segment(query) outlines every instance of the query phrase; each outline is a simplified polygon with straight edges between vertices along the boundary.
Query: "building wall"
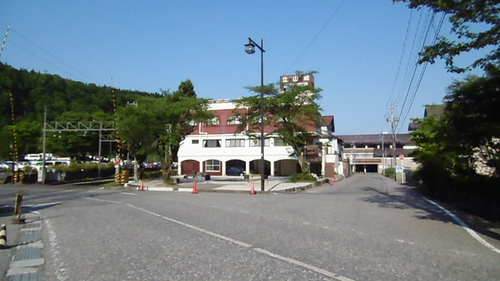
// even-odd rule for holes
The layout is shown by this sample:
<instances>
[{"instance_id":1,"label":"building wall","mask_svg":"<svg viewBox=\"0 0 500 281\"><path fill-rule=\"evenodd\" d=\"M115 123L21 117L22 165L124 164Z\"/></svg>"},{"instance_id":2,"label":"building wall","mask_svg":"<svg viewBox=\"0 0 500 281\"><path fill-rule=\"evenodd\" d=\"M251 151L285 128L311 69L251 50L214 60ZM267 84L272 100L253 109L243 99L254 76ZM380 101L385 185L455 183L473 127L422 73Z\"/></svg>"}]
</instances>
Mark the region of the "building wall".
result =
<instances>
[{"instance_id":1,"label":"building wall","mask_svg":"<svg viewBox=\"0 0 500 281\"><path fill-rule=\"evenodd\" d=\"M233 102L215 102L210 105L210 110L214 112L218 117L218 124L212 125L208 125L201 123L197 125L195 131L187 137L181 144L178 154L178 160L181 167L178 174L189 174L194 171L203 172L213 175L225 175L228 167L229 169L228 161L239 160L244 162L246 173L259 174L259 169L261 154L260 140L253 140L243 134L236 133L236 124L227 124L227 120L231 117L235 106ZM273 138L266 140L264 149L265 167L265 173L269 175L289 175L298 172L298 165L297 158L290 156L293 151L291 147L278 145ZM322 159L319 163L322 175L324 175L326 168L326 164L332 162L335 168L338 166L339 149L336 138L330 138L321 139L321 143L326 143L322 152ZM213 160L220 161L219 171L206 171L206 162ZM271 132L273 128L269 126L265 128L265 132ZM235 147L230 146L241 142L242 146ZM322 130L325 128L317 128Z\"/></svg>"}]
</instances>

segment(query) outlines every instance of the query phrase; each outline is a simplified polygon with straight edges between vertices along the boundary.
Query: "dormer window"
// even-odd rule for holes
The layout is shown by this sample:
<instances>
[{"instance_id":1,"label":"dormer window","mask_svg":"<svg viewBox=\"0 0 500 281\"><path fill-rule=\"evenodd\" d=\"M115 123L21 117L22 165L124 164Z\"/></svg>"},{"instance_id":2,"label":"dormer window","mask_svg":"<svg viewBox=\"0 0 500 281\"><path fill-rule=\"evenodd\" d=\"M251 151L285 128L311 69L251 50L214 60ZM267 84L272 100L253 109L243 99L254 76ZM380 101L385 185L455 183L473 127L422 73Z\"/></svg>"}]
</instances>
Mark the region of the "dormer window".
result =
<instances>
[{"instance_id":1,"label":"dormer window","mask_svg":"<svg viewBox=\"0 0 500 281\"><path fill-rule=\"evenodd\" d=\"M227 124L232 125L242 124L241 123L241 122L239 118L235 116L232 116L227 119Z\"/></svg>"},{"instance_id":2,"label":"dormer window","mask_svg":"<svg viewBox=\"0 0 500 281\"><path fill-rule=\"evenodd\" d=\"M215 125L219 125L219 118L217 117L215 117L213 118L207 122L207 125L213 126Z\"/></svg>"}]
</instances>

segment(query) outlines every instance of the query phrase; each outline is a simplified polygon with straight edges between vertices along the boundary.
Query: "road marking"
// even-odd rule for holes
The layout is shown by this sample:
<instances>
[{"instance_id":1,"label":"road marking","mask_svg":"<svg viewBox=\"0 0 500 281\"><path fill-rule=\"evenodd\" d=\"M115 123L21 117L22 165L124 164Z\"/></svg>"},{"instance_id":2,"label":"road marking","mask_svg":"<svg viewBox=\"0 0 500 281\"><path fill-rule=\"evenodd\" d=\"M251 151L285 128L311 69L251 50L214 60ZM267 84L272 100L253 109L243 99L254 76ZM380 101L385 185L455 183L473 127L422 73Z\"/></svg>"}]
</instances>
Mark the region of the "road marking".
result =
<instances>
[{"instance_id":1,"label":"road marking","mask_svg":"<svg viewBox=\"0 0 500 281\"><path fill-rule=\"evenodd\" d=\"M55 205L58 205L62 203L61 201L58 201L54 202L42 203L36 204L32 204L22 205L25 207L32 208L43 207Z\"/></svg>"},{"instance_id":2,"label":"road marking","mask_svg":"<svg viewBox=\"0 0 500 281\"><path fill-rule=\"evenodd\" d=\"M271 252L270 251L258 248L252 248L256 251L260 253L265 254L274 258L279 259L286 262L297 265L324 275L342 281L353 281L355 280L340 275L335 273L330 272L326 270L302 262L294 259L285 257Z\"/></svg>"},{"instance_id":3,"label":"road marking","mask_svg":"<svg viewBox=\"0 0 500 281\"><path fill-rule=\"evenodd\" d=\"M55 268L55 272L54 272L58 281L64 281L68 279L68 277L66 274L65 266L60 256L59 247L57 236L53 227L50 220L47 217L44 221L48 231L50 244L51 245L50 250Z\"/></svg>"},{"instance_id":4,"label":"road marking","mask_svg":"<svg viewBox=\"0 0 500 281\"><path fill-rule=\"evenodd\" d=\"M483 239L473 230L466 224L450 211L440 205L429 199L425 198L424 197L425 200L434 205L443 211L452 218L464 229L475 239L487 248L495 252L500 254L500 250L487 242Z\"/></svg>"},{"instance_id":5,"label":"road marking","mask_svg":"<svg viewBox=\"0 0 500 281\"><path fill-rule=\"evenodd\" d=\"M161 215L140 207L130 204L124 204L132 208L134 208L152 215L172 222L197 231L216 237L227 241L247 248L251 248L252 246L251 245L231 238L212 232L180 221L164 216Z\"/></svg>"},{"instance_id":6,"label":"road marking","mask_svg":"<svg viewBox=\"0 0 500 281\"><path fill-rule=\"evenodd\" d=\"M128 192L121 192L121 194L126 195L130 195L137 196L137 194Z\"/></svg>"},{"instance_id":7,"label":"road marking","mask_svg":"<svg viewBox=\"0 0 500 281\"><path fill-rule=\"evenodd\" d=\"M335 279L341 281L356 281L336 273L331 272L309 264L290 258L285 257L271 252L267 250L259 248L255 248L250 244L213 232L205 229L170 218L140 207L130 204L125 204L120 202L108 200L99 199L95 198L85 198L91 200L102 201L111 203L122 204L141 211L166 220L180 225L206 234L226 241L247 248L251 249L262 254L268 255L273 258L281 260L307 269L318 273Z\"/></svg>"}]
</instances>

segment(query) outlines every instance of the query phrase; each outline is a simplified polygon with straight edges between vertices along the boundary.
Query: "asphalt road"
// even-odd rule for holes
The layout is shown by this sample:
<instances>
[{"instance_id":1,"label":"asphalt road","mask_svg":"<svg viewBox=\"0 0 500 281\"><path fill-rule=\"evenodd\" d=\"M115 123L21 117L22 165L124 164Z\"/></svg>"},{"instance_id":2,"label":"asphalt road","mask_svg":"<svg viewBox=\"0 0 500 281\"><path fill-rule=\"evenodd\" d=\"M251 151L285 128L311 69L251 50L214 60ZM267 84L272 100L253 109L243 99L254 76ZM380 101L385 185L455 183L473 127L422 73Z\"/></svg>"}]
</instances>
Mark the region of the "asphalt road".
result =
<instances>
[{"instance_id":1,"label":"asphalt road","mask_svg":"<svg viewBox=\"0 0 500 281\"><path fill-rule=\"evenodd\" d=\"M100 190L93 188L56 187L47 192L35 187L33 191L26 191L26 204L42 214L44 249L43 280L500 280L500 254L489 249L475 239L448 215L409 188L376 174L354 176L331 185L325 185L296 194L201 193L120 191ZM478 235L493 247L500 248L500 241L494 233L482 228Z\"/></svg>"}]
</instances>

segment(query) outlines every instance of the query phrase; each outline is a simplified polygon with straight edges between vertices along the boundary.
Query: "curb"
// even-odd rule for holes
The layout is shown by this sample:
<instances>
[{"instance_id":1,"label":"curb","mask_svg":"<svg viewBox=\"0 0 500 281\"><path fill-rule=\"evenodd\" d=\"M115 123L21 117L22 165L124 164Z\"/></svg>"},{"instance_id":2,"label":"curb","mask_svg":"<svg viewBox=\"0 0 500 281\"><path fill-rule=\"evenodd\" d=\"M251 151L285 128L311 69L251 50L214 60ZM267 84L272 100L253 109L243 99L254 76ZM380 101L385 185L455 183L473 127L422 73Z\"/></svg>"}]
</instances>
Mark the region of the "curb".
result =
<instances>
[{"instance_id":1,"label":"curb","mask_svg":"<svg viewBox=\"0 0 500 281\"><path fill-rule=\"evenodd\" d=\"M327 178L318 181L314 183L304 183L303 185L299 186L290 187L285 189L277 189L273 191L274 187L264 192L258 190L258 193L268 194L279 193L298 193L317 186L320 186L324 184L328 184L331 180ZM156 191L179 192L192 192L193 188L191 187L176 187L178 186L171 187L159 187L144 186L146 191ZM229 193L249 193L252 189L219 189L215 188L211 189L206 189L198 185L197 190L199 192L206 192ZM128 182L124 188L131 190L141 190L141 183L134 183Z\"/></svg>"},{"instance_id":2,"label":"curb","mask_svg":"<svg viewBox=\"0 0 500 281\"><path fill-rule=\"evenodd\" d=\"M42 234L42 224L40 215L35 212L31 212L24 215L26 219L26 223L22 225L20 230L21 236L19 243L16 245L14 254L10 263L10 265L6 275L7 280L19 280L34 281L41 280L41 270L44 263L44 259L42 256L43 249Z\"/></svg>"}]
</instances>

